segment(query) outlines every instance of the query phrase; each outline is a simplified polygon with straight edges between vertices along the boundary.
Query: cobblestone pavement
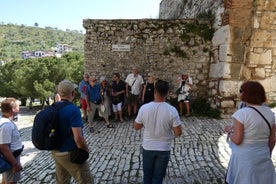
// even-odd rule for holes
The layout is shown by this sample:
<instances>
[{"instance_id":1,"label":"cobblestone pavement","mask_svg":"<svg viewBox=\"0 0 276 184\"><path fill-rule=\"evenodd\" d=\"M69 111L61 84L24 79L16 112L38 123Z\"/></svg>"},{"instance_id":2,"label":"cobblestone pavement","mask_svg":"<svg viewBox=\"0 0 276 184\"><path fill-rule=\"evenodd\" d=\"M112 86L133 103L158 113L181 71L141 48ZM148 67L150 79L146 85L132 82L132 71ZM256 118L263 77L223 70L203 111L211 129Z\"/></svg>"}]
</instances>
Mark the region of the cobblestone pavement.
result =
<instances>
[{"instance_id":1,"label":"cobblestone pavement","mask_svg":"<svg viewBox=\"0 0 276 184\"><path fill-rule=\"evenodd\" d=\"M183 118L183 134L180 138L175 138L173 146L165 183L172 184L215 184L223 183L228 161L230 154L230 150L226 140L226 135L222 132L225 125L231 123L230 119L219 120L193 117ZM91 170L95 178L95 183L106 184L137 184L142 183L143 174L142 173L142 160L141 151L142 131L134 131L131 119L122 123L114 123L116 128L112 129L106 128L101 121L97 122L94 127L101 132L97 134L89 133L87 124L85 124L84 133L90 149L90 156L89 161ZM25 146L22 157L22 162L24 167L23 176L19 183L37 184L40 183L55 183L55 169L53 161L48 151L39 151L32 145L31 138L31 130L34 113L24 110L19 116L18 126L23 139L23 143ZM276 153L274 150L273 157L274 164L276 167Z\"/></svg>"}]
</instances>

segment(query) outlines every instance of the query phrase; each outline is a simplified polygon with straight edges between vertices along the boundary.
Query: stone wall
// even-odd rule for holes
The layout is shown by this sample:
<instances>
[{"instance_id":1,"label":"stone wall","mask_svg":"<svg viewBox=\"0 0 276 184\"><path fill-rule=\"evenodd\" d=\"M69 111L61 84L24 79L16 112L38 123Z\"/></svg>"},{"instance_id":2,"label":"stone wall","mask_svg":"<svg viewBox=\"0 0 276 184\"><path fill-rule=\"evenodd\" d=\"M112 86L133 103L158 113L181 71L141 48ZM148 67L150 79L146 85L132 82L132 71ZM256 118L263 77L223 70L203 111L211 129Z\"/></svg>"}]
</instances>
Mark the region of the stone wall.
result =
<instances>
[{"instance_id":1,"label":"stone wall","mask_svg":"<svg viewBox=\"0 0 276 184\"><path fill-rule=\"evenodd\" d=\"M276 0L233 0L215 1L219 4L211 6L212 1L198 0L191 1L189 0L182 1L178 0L163 0L160 5L160 18L177 18L182 17L189 18L193 17L197 14L201 13L203 8L199 8L196 4L202 4L206 10L210 10L216 14L216 20L221 20L215 26L217 29L212 40L212 50L213 54L211 58L208 81L209 81L208 95L213 107L221 109L225 118L235 111L239 101L238 94L240 84L247 80L256 80L262 83L267 93L268 103L276 102L276 47ZM169 8L168 3L174 5ZM196 7L189 8L192 5ZM180 10L186 10L181 12ZM174 16L172 12L175 12Z\"/></svg>"},{"instance_id":2,"label":"stone wall","mask_svg":"<svg viewBox=\"0 0 276 184\"><path fill-rule=\"evenodd\" d=\"M276 1L261 1L246 0L242 1L234 0L225 1L225 16L224 21L229 23L217 30L213 38L212 43L215 58L211 61L209 79L210 94L209 95L213 105L219 108L223 111L223 114L230 114L235 111L239 101L238 96L238 89L242 82L248 80L257 80L264 86L267 93L268 103L276 102L276 89L275 85L276 81L276 69L275 65L276 61L276 43L276 30L275 21L276 15L275 11L276 7ZM224 71L219 73L216 71Z\"/></svg>"},{"instance_id":3,"label":"stone wall","mask_svg":"<svg viewBox=\"0 0 276 184\"><path fill-rule=\"evenodd\" d=\"M138 65L141 74L145 76L147 72L152 72L159 78L169 81L171 85L171 97L176 89L176 80L183 69L187 70L195 83L192 93L192 98L208 97L213 107L221 110L224 117L229 117L236 109L239 101L238 96L239 87L244 80L256 80L262 83L267 91L268 103L276 102L276 22L276 0L226 0L222 1L204 0L163 0L160 4L160 19L124 20L95 20L89 19L82 21L86 30L85 45L85 70L98 77L105 75L111 80L113 71L121 73L123 80L131 71L133 65ZM210 9L216 16L215 26L217 30L213 36L211 43L207 36L210 32L206 22L193 19L176 19L187 17L189 12L192 17Z\"/></svg>"},{"instance_id":4,"label":"stone wall","mask_svg":"<svg viewBox=\"0 0 276 184\"><path fill-rule=\"evenodd\" d=\"M158 78L169 81L171 85L171 96L174 97L174 92L177 87L177 79L184 68L193 79L194 85L192 93L192 97L207 97L208 93L208 80L210 61L211 38L210 40L204 36L204 31L208 32L210 28L206 22L200 22L191 19L187 20L183 19L179 20L160 20L154 19L132 20L97 20L87 19L83 21L83 25L86 30L85 41L85 71L90 73L98 77L105 75L110 81L112 77L112 73L117 72L121 73L121 77L124 81L128 73L131 73L134 65L138 66L140 72L144 77L148 72L152 72ZM200 30L194 28L200 25Z\"/></svg>"}]
</instances>

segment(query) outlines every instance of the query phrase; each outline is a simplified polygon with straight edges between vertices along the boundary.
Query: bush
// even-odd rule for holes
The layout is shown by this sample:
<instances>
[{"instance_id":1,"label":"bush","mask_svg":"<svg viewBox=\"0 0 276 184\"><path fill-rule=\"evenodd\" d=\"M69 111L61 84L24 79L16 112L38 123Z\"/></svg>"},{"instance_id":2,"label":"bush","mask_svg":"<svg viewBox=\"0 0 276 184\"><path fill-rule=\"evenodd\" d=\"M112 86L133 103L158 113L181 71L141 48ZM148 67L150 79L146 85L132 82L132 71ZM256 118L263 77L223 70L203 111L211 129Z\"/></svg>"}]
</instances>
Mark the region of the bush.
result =
<instances>
[{"instance_id":1,"label":"bush","mask_svg":"<svg viewBox=\"0 0 276 184\"><path fill-rule=\"evenodd\" d=\"M210 118L220 118L221 113L220 110L212 108L210 105L210 104L207 99L202 98L198 98L198 99L193 100L190 105L191 105L191 109L193 114L199 116L206 116Z\"/></svg>"},{"instance_id":2,"label":"bush","mask_svg":"<svg viewBox=\"0 0 276 184\"><path fill-rule=\"evenodd\" d=\"M221 114L220 110L212 108L208 102L208 100L207 99L199 98L194 100L193 99L190 103L191 113L191 115L196 116L202 116L210 118L214 118L219 119ZM177 100L177 98L169 98L171 99L167 99L167 102L176 108L178 111L179 113L179 103ZM185 104L184 107L185 109Z\"/></svg>"}]
</instances>

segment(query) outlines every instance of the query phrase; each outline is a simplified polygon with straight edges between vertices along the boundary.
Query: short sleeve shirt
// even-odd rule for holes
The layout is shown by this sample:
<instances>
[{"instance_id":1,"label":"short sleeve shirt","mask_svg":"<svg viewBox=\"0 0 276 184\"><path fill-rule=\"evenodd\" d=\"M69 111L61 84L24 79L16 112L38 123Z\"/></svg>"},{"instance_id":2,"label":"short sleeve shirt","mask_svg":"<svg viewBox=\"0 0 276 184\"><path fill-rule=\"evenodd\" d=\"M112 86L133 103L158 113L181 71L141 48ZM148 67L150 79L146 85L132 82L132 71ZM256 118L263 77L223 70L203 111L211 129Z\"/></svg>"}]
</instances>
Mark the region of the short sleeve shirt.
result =
<instances>
[{"instance_id":1,"label":"short sleeve shirt","mask_svg":"<svg viewBox=\"0 0 276 184\"><path fill-rule=\"evenodd\" d=\"M260 114L253 109L252 109L248 107L245 107L235 112L232 116L234 118L244 125L244 134L243 143L250 143L248 144L259 142L267 142L270 134L270 131L268 126L265 121L260 115ZM253 106L261 112L268 121L272 127L275 123L275 117L273 113L270 109L269 107L263 106Z\"/></svg>"},{"instance_id":2,"label":"short sleeve shirt","mask_svg":"<svg viewBox=\"0 0 276 184\"><path fill-rule=\"evenodd\" d=\"M101 100L101 95L100 97L101 93L100 95L101 88L99 84L98 83L96 84L92 87L91 85L88 85L86 91L86 95L88 95L88 98L90 102L97 102Z\"/></svg>"},{"instance_id":3,"label":"short sleeve shirt","mask_svg":"<svg viewBox=\"0 0 276 184\"><path fill-rule=\"evenodd\" d=\"M13 122L7 118L3 118L3 116L0 120L0 144L9 144L11 151L14 151L22 148L22 141L17 127L14 122Z\"/></svg>"},{"instance_id":4,"label":"short sleeve shirt","mask_svg":"<svg viewBox=\"0 0 276 184\"><path fill-rule=\"evenodd\" d=\"M113 81L112 86L112 91L115 92L119 92L125 90L125 88L126 86L124 81L120 80L118 83L118 85L116 81ZM123 100L124 96L124 92L123 94L120 94L120 99Z\"/></svg>"},{"instance_id":5,"label":"short sleeve shirt","mask_svg":"<svg viewBox=\"0 0 276 184\"><path fill-rule=\"evenodd\" d=\"M59 110L61 130L64 141L62 147L58 150L61 151L61 152L74 150L77 147L73 137L72 128L77 127L82 128L83 126L80 109L76 106L73 104L71 104L64 107Z\"/></svg>"},{"instance_id":6,"label":"short sleeve shirt","mask_svg":"<svg viewBox=\"0 0 276 184\"><path fill-rule=\"evenodd\" d=\"M132 87L131 93L135 95L139 95L140 93L140 87L143 83L144 85L144 82L142 76L138 74L135 78L133 73L132 73L128 75L125 81L127 83L128 83L129 86L133 86Z\"/></svg>"},{"instance_id":7,"label":"short sleeve shirt","mask_svg":"<svg viewBox=\"0 0 276 184\"><path fill-rule=\"evenodd\" d=\"M182 123L178 114L177 110L172 106L165 102L161 102L159 103L155 102L151 102L141 106L141 107L135 120L136 123L143 124L144 128L143 147L144 149L148 150L169 151L171 148L172 141L174 138L173 126L174 127L180 126Z\"/></svg>"}]
</instances>

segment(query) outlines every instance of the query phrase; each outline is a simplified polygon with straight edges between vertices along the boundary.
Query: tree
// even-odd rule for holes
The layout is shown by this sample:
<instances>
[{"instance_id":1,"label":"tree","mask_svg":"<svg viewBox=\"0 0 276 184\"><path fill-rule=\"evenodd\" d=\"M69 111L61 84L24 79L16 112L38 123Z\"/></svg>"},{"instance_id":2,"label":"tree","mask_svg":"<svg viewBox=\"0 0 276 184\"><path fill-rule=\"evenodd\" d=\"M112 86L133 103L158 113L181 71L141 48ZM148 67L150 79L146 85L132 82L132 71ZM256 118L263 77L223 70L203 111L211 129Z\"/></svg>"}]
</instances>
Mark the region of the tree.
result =
<instances>
[{"instance_id":1,"label":"tree","mask_svg":"<svg viewBox=\"0 0 276 184\"><path fill-rule=\"evenodd\" d=\"M7 63L6 65L0 66L0 80L1 84L0 92L0 96L6 97L11 96L18 98L25 99L29 97L41 99L43 102L49 98L54 96L54 93L59 82L65 79L71 80L72 82L77 83L82 79L83 69L83 57L81 54L72 52L67 54L61 58L52 57L48 57L36 59L18 60L13 62Z\"/></svg>"}]
</instances>

